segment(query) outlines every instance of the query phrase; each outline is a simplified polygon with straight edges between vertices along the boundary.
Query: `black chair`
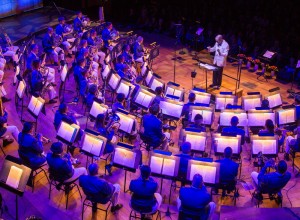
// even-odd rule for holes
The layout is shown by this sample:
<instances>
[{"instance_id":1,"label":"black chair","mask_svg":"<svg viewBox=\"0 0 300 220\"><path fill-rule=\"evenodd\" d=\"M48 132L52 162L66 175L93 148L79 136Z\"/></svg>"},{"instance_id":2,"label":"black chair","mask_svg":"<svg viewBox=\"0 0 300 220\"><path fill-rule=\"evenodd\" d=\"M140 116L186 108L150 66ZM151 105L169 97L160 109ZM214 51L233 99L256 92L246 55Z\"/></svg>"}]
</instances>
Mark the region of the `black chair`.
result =
<instances>
[{"instance_id":1,"label":"black chair","mask_svg":"<svg viewBox=\"0 0 300 220\"><path fill-rule=\"evenodd\" d=\"M156 220L160 219L159 220L163 219L161 218L161 214L160 210L157 209L150 212L142 212L144 211L134 209L131 205L130 203L131 212L130 213L129 220L134 219L139 219L144 220L146 217L147 216L151 215L152 217L153 218L157 213Z\"/></svg>"},{"instance_id":2,"label":"black chair","mask_svg":"<svg viewBox=\"0 0 300 220\"><path fill-rule=\"evenodd\" d=\"M192 210L184 209L180 208L178 218L178 220L207 220L209 213L208 214L209 210L209 209L206 208L200 211L199 210L195 211L197 210ZM200 217L204 215L207 215L207 217ZM206 214L204 213L207 212Z\"/></svg>"},{"instance_id":3,"label":"black chair","mask_svg":"<svg viewBox=\"0 0 300 220\"><path fill-rule=\"evenodd\" d=\"M107 219L107 216L110 206L111 208L112 202L110 201L105 204L101 204L103 205L107 205L105 206L107 207L103 208L98 207L98 203L99 205L100 203L93 202L92 199L91 199L87 196L83 202L82 213L82 220L84 219L84 215L85 207L91 207L94 213L95 212L98 210L105 212L105 220Z\"/></svg>"},{"instance_id":4,"label":"black chair","mask_svg":"<svg viewBox=\"0 0 300 220\"><path fill-rule=\"evenodd\" d=\"M0 137L0 149L2 152L5 157L6 155L6 154L3 148L3 137Z\"/></svg>"},{"instance_id":5,"label":"black chair","mask_svg":"<svg viewBox=\"0 0 300 220\"><path fill-rule=\"evenodd\" d=\"M282 208L283 194L282 196L281 189L277 189L272 192L269 193L265 192L261 192L255 191L252 195L252 200L255 199L257 200L256 205L256 206L258 209L260 205L263 201L268 199L272 201L273 199L278 205L278 206ZM264 196L265 195L267 196Z\"/></svg>"},{"instance_id":6,"label":"black chair","mask_svg":"<svg viewBox=\"0 0 300 220\"><path fill-rule=\"evenodd\" d=\"M236 186L237 181L231 181L233 182L221 183L217 184L215 187L211 188L211 195L221 195L221 199L224 199L226 197L231 197L234 202L234 205L236 205L236 200L239 196L239 192ZM221 194L219 194L219 190L221 190Z\"/></svg>"}]
</instances>

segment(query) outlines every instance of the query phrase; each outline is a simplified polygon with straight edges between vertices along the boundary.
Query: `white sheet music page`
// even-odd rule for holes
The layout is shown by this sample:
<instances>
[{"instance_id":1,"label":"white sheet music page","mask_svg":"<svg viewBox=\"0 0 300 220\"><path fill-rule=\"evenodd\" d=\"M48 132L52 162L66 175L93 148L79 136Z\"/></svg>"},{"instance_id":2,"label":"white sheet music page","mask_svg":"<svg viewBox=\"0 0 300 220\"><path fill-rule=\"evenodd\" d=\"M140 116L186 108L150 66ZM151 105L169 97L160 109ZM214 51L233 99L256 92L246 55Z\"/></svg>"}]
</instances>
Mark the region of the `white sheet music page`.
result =
<instances>
[{"instance_id":1,"label":"white sheet music page","mask_svg":"<svg viewBox=\"0 0 300 220\"><path fill-rule=\"evenodd\" d=\"M208 166L197 164L191 164L191 169L190 173L189 180L193 180L193 176L196 174L198 174L202 175L204 184L205 183L209 183L214 184L216 179L216 167L212 166Z\"/></svg>"},{"instance_id":2,"label":"white sheet music page","mask_svg":"<svg viewBox=\"0 0 300 220\"><path fill-rule=\"evenodd\" d=\"M136 156L136 153L130 150L125 149L121 148L117 148L116 147L114 156L114 160L113 162L120 165L131 168L134 168Z\"/></svg>"},{"instance_id":3,"label":"white sheet music page","mask_svg":"<svg viewBox=\"0 0 300 220\"><path fill-rule=\"evenodd\" d=\"M40 97L36 98L37 97L32 96L28 106L28 109L36 116L38 116L45 102L45 100Z\"/></svg>"},{"instance_id":4,"label":"white sheet music page","mask_svg":"<svg viewBox=\"0 0 300 220\"><path fill-rule=\"evenodd\" d=\"M248 126L264 126L267 119L271 119L274 123L275 119L275 113L262 113L256 112L258 113L248 113Z\"/></svg>"},{"instance_id":5,"label":"white sheet music page","mask_svg":"<svg viewBox=\"0 0 300 220\"><path fill-rule=\"evenodd\" d=\"M120 125L119 129L125 132L130 133L132 132L133 122L134 124L134 119L130 117L123 114L117 113L117 114L120 118L120 122L119 120Z\"/></svg>"},{"instance_id":6,"label":"white sheet music page","mask_svg":"<svg viewBox=\"0 0 300 220\"><path fill-rule=\"evenodd\" d=\"M154 156L151 156L150 166L151 170L151 172L157 174L161 174L162 172L163 162L164 158L153 155Z\"/></svg>"},{"instance_id":7,"label":"white sheet music page","mask_svg":"<svg viewBox=\"0 0 300 220\"><path fill-rule=\"evenodd\" d=\"M217 97L216 98L216 109L221 110L225 109L226 107L226 99L225 98Z\"/></svg>"},{"instance_id":8,"label":"white sheet music page","mask_svg":"<svg viewBox=\"0 0 300 220\"><path fill-rule=\"evenodd\" d=\"M183 106L182 105L178 105L174 103L172 103L165 101L160 101L160 104L159 104L163 114L166 115L171 116L176 118L180 118L181 116Z\"/></svg>"},{"instance_id":9,"label":"white sheet music page","mask_svg":"<svg viewBox=\"0 0 300 220\"><path fill-rule=\"evenodd\" d=\"M171 176L169 177L174 177L175 175L176 160L171 158L164 158L163 168L162 173L162 175Z\"/></svg>"},{"instance_id":10,"label":"white sheet music page","mask_svg":"<svg viewBox=\"0 0 300 220\"><path fill-rule=\"evenodd\" d=\"M234 154L236 154L240 151L238 150L239 146L239 141L238 137L234 138L230 137L219 137L214 139L217 140L217 152L219 153L223 153L225 148L227 147L231 147Z\"/></svg>"},{"instance_id":11,"label":"white sheet music page","mask_svg":"<svg viewBox=\"0 0 300 220\"><path fill-rule=\"evenodd\" d=\"M269 102L269 107L272 108L282 105L282 101L281 97L279 93L277 93L272 95L271 95L267 97L267 98Z\"/></svg>"},{"instance_id":12,"label":"white sheet music page","mask_svg":"<svg viewBox=\"0 0 300 220\"><path fill-rule=\"evenodd\" d=\"M84 141L82 146L82 150L84 150L96 156L100 156L101 151L103 146L103 140L100 139L91 135L87 134L85 134Z\"/></svg>"},{"instance_id":13,"label":"white sheet music page","mask_svg":"<svg viewBox=\"0 0 300 220\"><path fill-rule=\"evenodd\" d=\"M206 137L195 134L196 135L192 134L186 134L186 138L185 140L186 142L190 142L191 144L191 148L192 150L203 151L205 150L206 142Z\"/></svg>"},{"instance_id":14,"label":"white sheet music page","mask_svg":"<svg viewBox=\"0 0 300 220\"><path fill-rule=\"evenodd\" d=\"M58 130L57 135L68 142L72 143L74 138L76 137L74 137L77 130L75 130L80 128L78 127L77 129L75 126L75 124L71 125L65 122L62 122Z\"/></svg>"},{"instance_id":15,"label":"white sheet music page","mask_svg":"<svg viewBox=\"0 0 300 220\"><path fill-rule=\"evenodd\" d=\"M148 73L145 80L147 86L148 85L149 87L149 84L153 76L153 75L152 71L148 71Z\"/></svg>"},{"instance_id":16,"label":"white sheet music page","mask_svg":"<svg viewBox=\"0 0 300 220\"><path fill-rule=\"evenodd\" d=\"M210 96L206 95L202 95L198 93L196 95L195 103L210 104Z\"/></svg>"},{"instance_id":17,"label":"white sheet music page","mask_svg":"<svg viewBox=\"0 0 300 220\"><path fill-rule=\"evenodd\" d=\"M231 122L230 124L231 119L233 116L237 116L239 120L239 126L247 126L248 124L247 114L243 112L221 112L220 115L220 125L225 126L231 126Z\"/></svg>"},{"instance_id":18,"label":"white sheet music page","mask_svg":"<svg viewBox=\"0 0 300 220\"><path fill-rule=\"evenodd\" d=\"M276 149L276 144L277 140L253 140L252 145L252 150L253 154L257 154L261 151L262 153L267 155L270 154L276 154L277 150Z\"/></svg>"},{"instance_id":19,"label":"white sheet music page","mask_svg":"<svg viewBox=\"0 0 300 220\"><path fill-rule=\"evenodd\" d=\"M126 98L128 96L129 90L129 85L128 85L125 83L121 81L121 82L116 92L117 93L123 93L125 96Z\"/></svg>"},{"instance_id":20,"label":"white sheet music page","mask_svg":"<svg viewBox=\"0 0 300 220\"><path fill-rule=\"evenodd\" d=\"M279 125L291 123L295 122L295 109L286 109L278 111L279 121Z\"/></svg>"},{"instance_id":21,"label":"white sheet music page","mask_svg":"<svg viewBox=\"0 0 300 220\"><path fill-rule=\"evenodd\" d=\"M102 78L105 79L108 77L108 73L109 74L111 69L110 69L109 65L105 65L105 66L102 72Z\"/></svg>"},{"instance_id":22,"label":"white sheet music page","mask_svg":"<svg viewBox=\"0 0 300 220\"><path fill-rule=\"evenodd\" d=\"M152 100L152 96L145 93L144 99L143 100L141 104L143 106L147 108L149 107Z\"/></svg>"},{"instance_id":23,"label":"white sheet music page","mask_svg":"<svg viewBox=\"0 0 300 220\"><path fill-rule=\"evenodd\" d=\"M96 118L98 115L99 114L105 114L107 112L107 108L106 108L99 103L95 101L94 101L90 110L90 115L91 115Z\"/></svg>"},{"instance_id":24,"label":"white sheet music page","mask_svg":"<svg viewBox=\"0 0 300 220\"><path fill-rule=\"evenodd\" d=\"M117 85L118 85L119 79L116 75L117 74L111 74L111 77L109 81L109 85L110 85L112 89L116 89Z\"/></svg>"},{"instance_id":25,"label":"white sheet music page","mask_svg":"<svg viewBox=\"0 0 300 220\"><path fill-rule=\"evenodd\" d=\"M247 98L245 99L244 100L244 106L243 106L245 111L251 110L256 108L257 107L261 107L261 99L259 98Z\"/></svg>"},{"instance_id":26,"label":"white sheet music page","mask_svg":"<svg viewBox=\"0 0 300 220\"><path fill-rule=\"evenodd\" d=\"M24 92L26 85L24 81L22 80L23 81L19 81L18 87L17 90L17 94L20 99L23 97Z\"/></svg>"},{"instance_id":27,"label":"white sheet music page","mask_svg":"<svg viewBox=\"0 0 300 220\"><path fill-rule=\"evenodd\" d=\"M13 165L14 166L11 166L6 182L6 184L16 189L18 188L20 181L20 180L22 176L23 170Z\"/></svg>"},{"instance_id":28,"label":"white sheet music page","mask_svg":"<svg viewBox=\"0 0 300 220\"><path fill-rule=\"evenodd\" d=\"M167 87L166 93L166 97L168 95L174 95L175 89L171 88L172 87Z\"/></svg>"},{"instance_id":29,"label":"white sheet music page","mask_svg":"<svg viewBox=\"0 0 300 220\"><path fill-rule=\"evenodd\" d=\"M159 87L163 87L163 83L158 80L159 79L154 78L150 87L154 92L156 88Z\"/></svg>"},{"instance_id":30,"label":"white sheet music page","mask_svg":"<svg viewBox=\"0 0 300 220\"><path fill-rule=\"evenodd\" d=\"M67 76L68 68L67 70L67 65L64 65L61 71L61 81L64 82L65 82L66 76Z\"/></svg>"},{"instance_id":31,"label":"white sheet music page","mask_svg":"<svg viewBox=\"0 0 300 220\"><path fill-rule=\"evenodd\" d=\"M147 62L145 62L142 67L141 71L141 75L144 76L146 72L147 68Z\"/></svg>"},{"instance_id":32,"label":"white sheet music page","mask_svg":"<svg viewBox=\"0 0 300 220\"><path fill-rule=\"evenodd\" d=\"M275 53L268 50L263 54L263 57L265 57L269 59L273 58L272 57Z\"/></svg>"},{"instance_id":33,"label":"white sheet music page","mask_svg":"<svg viewBox=\"0 0 300 220\"><path fill-rule=\"evenodd\" d=\"M194 122L194 119L197 114L198 114L202 115L203 119L203 124L206 125L211 125L212 123L212 114L213 114L211 110L202 109L200 110L196 109L192 109L191 116L191 121Z\"/></svg>"}]
</instances>

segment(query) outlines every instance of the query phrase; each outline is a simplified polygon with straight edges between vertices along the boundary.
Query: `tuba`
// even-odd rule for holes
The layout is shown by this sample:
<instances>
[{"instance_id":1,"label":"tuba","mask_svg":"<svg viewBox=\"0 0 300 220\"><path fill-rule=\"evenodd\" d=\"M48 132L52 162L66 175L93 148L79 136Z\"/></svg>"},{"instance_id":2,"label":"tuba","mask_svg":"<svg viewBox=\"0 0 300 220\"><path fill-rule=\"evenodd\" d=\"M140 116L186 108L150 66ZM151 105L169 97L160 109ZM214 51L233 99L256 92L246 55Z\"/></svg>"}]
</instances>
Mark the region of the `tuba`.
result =
<instances>
[{"instance_id":1,"label":"tuba","mask_svg":"<svg viewBox=\"0 0 300 220\"><path fill-rule=\"evenodd\" d=\"M88 50L90 58L91 57L93 57L97 54L98 50L97 46L89 46Z\"/></svg>"},{"instance_id":2,"label":"tuba","mask_svg":"<svg viewBox=\"0 0 300 220\"><path fill-rule=\"evenodd\" d=\"M53 34L53 46L58 47L60 46L63 41L62 37L61 36L57 34Z\"/></svg>"},{"instance_id":3,"label":"tuba","mask_svg":"<svg viewBox=\"0 0 300 220\"><path fill-rule=\"evenodd\" d=\"M103 46L103 41L101 37L99 36L97 36L94 41L95 46L100 50Z\"/></svg>"}]
</instances>

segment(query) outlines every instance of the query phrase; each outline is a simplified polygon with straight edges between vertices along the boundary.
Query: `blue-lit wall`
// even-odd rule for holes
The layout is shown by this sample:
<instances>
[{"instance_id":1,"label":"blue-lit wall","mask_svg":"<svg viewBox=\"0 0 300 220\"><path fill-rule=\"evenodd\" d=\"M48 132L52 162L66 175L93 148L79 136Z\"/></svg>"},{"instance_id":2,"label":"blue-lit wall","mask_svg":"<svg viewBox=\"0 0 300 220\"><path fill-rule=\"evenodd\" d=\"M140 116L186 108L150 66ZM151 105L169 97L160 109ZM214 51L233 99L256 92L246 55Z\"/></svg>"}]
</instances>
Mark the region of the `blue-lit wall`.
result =
<instances>
[{"instance_id":1,"label":"blue-lit wall","mask_svg":"<svg viewBox=\"0 0 300 220\"><path fill-rule=\"evenodd\" d=\"M20 13L24 11L26 11L42 7L43 5L43 0L0 0L0 18Z\"/></svg>"}]
</instances>

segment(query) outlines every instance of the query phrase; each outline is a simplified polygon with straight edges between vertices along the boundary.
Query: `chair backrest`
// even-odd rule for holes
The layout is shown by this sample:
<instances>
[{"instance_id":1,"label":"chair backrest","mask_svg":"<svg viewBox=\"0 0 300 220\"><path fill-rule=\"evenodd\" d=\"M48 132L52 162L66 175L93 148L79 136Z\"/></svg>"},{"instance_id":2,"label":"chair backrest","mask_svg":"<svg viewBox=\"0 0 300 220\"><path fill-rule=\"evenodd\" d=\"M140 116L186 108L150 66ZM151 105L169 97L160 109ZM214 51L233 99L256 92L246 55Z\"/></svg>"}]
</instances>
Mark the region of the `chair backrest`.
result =
<instances>
[{"instance_id":1,"label":"chair backrest","mask_svg":"<svg viewBox=\"0 0 300 220\"><path fill-rule=\"evenodd\" d=\"M178 220L203 220L203 219L199 213L194 213L186 211L181 210L179 211Z\"/></svg>"}]
</instances>

